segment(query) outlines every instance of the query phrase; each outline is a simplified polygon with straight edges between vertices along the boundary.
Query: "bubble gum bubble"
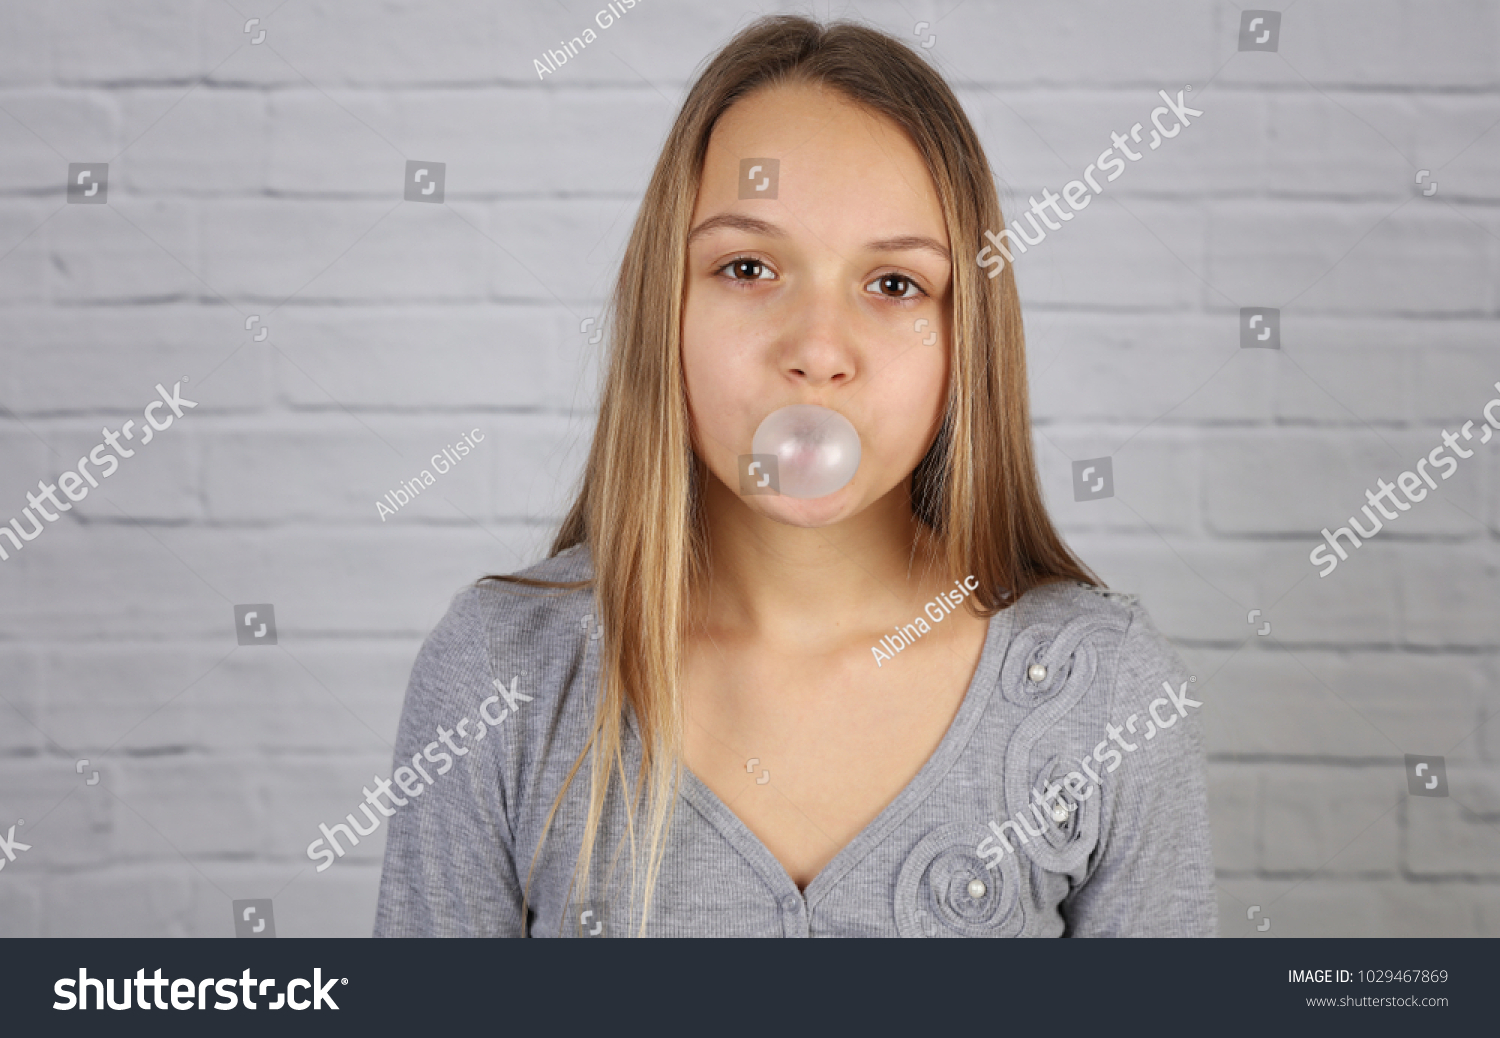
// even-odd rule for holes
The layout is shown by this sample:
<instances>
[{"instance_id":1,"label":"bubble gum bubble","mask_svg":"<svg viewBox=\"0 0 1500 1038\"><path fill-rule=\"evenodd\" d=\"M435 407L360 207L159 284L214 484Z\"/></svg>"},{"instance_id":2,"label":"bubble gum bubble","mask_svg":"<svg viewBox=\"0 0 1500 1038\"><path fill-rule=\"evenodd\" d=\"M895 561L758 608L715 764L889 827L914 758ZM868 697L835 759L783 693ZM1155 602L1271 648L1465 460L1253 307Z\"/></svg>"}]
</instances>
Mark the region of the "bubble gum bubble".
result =
<instances>
[{"instance_id":1,"label":"bubble gum bubble","mask_svg":"<svg viewBox=\"0 0 1500 1038\"><path fill-rule=\"evenodd\" d=\"M814 499L833 493L849 483L859 466L861 454L860 438L852 424L839 413L817 405L791 405L772 412L760 424L753 437L752 452L758 454L775 454L778 458L780 494L801 499Z\"/></svg>"}]
</instances>

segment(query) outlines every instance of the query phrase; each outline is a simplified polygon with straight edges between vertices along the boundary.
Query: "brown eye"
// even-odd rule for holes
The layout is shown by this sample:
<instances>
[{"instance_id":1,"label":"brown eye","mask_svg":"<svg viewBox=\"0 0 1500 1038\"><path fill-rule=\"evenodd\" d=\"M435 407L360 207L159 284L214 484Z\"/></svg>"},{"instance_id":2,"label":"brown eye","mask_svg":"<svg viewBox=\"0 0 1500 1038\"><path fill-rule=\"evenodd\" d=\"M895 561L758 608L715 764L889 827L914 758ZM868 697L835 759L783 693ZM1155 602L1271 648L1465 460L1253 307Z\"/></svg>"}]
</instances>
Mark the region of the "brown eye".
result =
<instances>
[{"instance_id":1,"label":"brown eye","mask_svg":"<svg viewBox=\"0 0 1500 1038\"><path fill-rule=\"evenodd\" d=\"M890 273L880 276L868 284L867 289L874 288L885 297L891 299L909 299L922 294L921 290L910 277L895 273Z\"/></svg>"},{"instance_id":2,"label":"brown eye","mask_svg":"<svg viewBox=\"0 0 1500 1038\"><path fill-rule=\"evenodd\" d=\"M760 278L764 270L764 266L759 260L751 259L738 259L728 264L735 279L746 280L754 280Z\"/></svg>"}]
</instances>

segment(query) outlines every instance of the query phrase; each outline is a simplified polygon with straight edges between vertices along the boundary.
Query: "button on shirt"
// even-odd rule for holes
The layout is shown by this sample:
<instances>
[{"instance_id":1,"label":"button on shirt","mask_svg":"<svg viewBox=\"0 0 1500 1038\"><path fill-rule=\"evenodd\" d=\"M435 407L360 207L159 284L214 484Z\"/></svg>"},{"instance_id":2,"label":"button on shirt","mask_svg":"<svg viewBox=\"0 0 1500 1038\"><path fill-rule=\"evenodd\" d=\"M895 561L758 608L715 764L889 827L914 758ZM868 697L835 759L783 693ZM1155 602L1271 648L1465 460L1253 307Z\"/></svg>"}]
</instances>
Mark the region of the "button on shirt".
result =
<instances>
[{"instance_id":1,"label":"button on shirt","mask_svg":"<svg viewBox=\"0 0 1500 1038\"><path fill-rule=\"evenodd\" d=\"M461 592L424 645L411 676L398 733L394 768L423 757L431 781L390 819L374 934L380 936L582 936L608 919L607 935L655 936L857 937L1213 936L1216 921L1197 690L1185 668L1134 597L1069 582L1040 586L992 617L973 680L947 733L917 776L800 891L776 858L718 797L685 768L654 896L645 908L643 859L632 891L625 816L617 789L606 803L587 890L568 893L587 818L587 764L566 793L544 844L541 838L548 814L588 735L598 688L600 639L590 638L591 594L487 582ZM524 572L527 577L565 582L592 576L588 550L578 545ZM635 718L628 713L623 729L625 772L634 778L641 754ZM460 755L436 741L466 718Z\"/></svg>"}]
</instances>

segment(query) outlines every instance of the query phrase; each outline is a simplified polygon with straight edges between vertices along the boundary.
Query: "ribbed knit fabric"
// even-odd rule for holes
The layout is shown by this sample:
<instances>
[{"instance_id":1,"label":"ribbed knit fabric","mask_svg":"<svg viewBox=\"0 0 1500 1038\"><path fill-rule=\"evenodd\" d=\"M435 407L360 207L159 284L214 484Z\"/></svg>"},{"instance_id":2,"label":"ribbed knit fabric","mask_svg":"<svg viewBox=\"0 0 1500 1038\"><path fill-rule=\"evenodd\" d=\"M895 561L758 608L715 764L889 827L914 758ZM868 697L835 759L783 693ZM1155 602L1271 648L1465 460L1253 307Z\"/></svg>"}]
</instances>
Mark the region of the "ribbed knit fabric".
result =
<instances>
[{"instance_id":1,"label":"ribbed knit fabric","mask_svg":"<svg viewBox=\"0 0 1500 1038\"><path fill-rule=\"evenodd\" d=\"M992 618L974 679L947 734L912 782L801 891L766 847L686 768L645 933L649 936L923 937L1214 936L1216 912L1197 687L1133 596L1056 583L1035 590ZM429 782L391 817L374 933L390 936L633 936L640 926L642 863L632 895L624 810L617 791L607 805L589 891L568 892L587 812L587 764L565 798L540 856L536 852L547 813L587 737L600 667L590 592L541 590L489 582L461 592L420 651L407 692L394 760L415 787L414 754ZM525 571L527 576L558 581L589 577L589 552L579 546ZM626 718L626 772L634 780L640 752L633 718ZM1099 783L1083 778L1047 794L1086 758ZM534 859L524 921L521 894Z\"/></svg>"}]
</instances>

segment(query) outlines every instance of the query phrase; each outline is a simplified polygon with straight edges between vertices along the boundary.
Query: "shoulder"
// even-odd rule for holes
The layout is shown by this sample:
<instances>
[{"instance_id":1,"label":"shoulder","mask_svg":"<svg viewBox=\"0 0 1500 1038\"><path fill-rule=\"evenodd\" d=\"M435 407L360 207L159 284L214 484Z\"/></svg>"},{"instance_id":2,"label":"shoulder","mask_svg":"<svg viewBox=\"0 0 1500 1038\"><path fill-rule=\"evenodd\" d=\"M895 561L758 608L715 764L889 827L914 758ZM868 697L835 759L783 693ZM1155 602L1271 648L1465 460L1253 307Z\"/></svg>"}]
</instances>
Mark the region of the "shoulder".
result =
<instances>
[{"instance_id":1,"label":"shoulder","mask_svg":"<svg viewBox=\"0 0 1500 1038\"><path fill-rule=\"evenodd\" d=\"M1138 596L1103 588L1077 581L1065 580L1042 584L1026 592L1012 608L1021 611L1017 614L1038 620L1064 621L1080 616L1087 616L1105 622L1107 626L1123 629L1139 606Z\"/></svg>"},{"instance_id":2,"label":"shoulder","mask_svg":"<svg viewBox=\"0 0 1500 1038\"><path fill-rule=\"evenodd\" d=\"M1090 657L1094 696L1107 702L1111 699L1128 699L1167 680L1182 681L1188 677L1183 663L1168 639L1161 633L1137 595L1110 590L1074 581L1059 581L1032 588L1013 607L1013 637L1061 663L1060 657L1074 658L1081 652Z\"/></svg>"},{"instance_id":3,"label":"shoulder","mask_svg":"<svg viewBox=\"0 0 1500 1038\"><path fill-rule=\"evenodd\" d=\"M409 711L449 713L476 709L475 704L497 693L496 681L510 690L509 702L549 698L552 711L562 706L560 692L572 679L591 642L584 625L597 632L591 589L536 587L506 581L483 580L458 592L441 620L427 637L414 665L407 705ZM587 548L579 545L513 575L534 580L568 582L592 579L592 566ZM528 715L543 712L528 709L515 711L523 727L530 727Z\"/></svg>"},{"instance_id":4,"label":"shoulder","mask_svg":"<svg viewBox=\"0 0 1500 1038\"><path fill-rule=\"evenodd\" d=\"M1145 618L1145 611L1135 595L1113 591L1076 581L1055 581L1030 589L1011 607L1013 632L1043 641L1064 643L1068 653L1085 644L1094 652L1113 654L1131 630Z\"/></svg>"},{"instance_id":5,"label":"shoulder","mask_svg":"<svg viewBox=\"0 0 1500 1038\"><path fill-rule=\"evenodd\" d=\"M581 632L581 619L591 611L592 597L589 588L537 587L505 580L485 579L458 592L434 635L447 629L471 635L480 631L488 638L506 640L525 638L538 647L549 645L565 634ZM562 583L591 580L593 575L590 555L586 546L578 545L510 576L524 579Z\"/></svg>"},{"instance_id":6,"label":"shoulder","mask_svg":"<svg viewBox=\"0 0 1500 1038\"><path fill-rule=\"evenodd\" d=\"M1129 640L1133 652L1148 651L1165 647L1170 652L1170 645L1156 627L1138 595L1104 588L1076 581L1058 581L1038 586L1026 593L1012 608L1017 611L1017 628L1037 622L1060 624L1081 620L1098 629L1099 634L1112 633Z\"/></svg>"},{"instance_id":7,"label":"shoulder","mask_svg":"<svg viewBox=\"0 0 1500 1038\"><path fill-rule=\"evenodd\" d=\"M508 581L485 578L458 591L423 646L423 657L475 650L479 646L492 647L493 639L518 634L532 637L539 645L552 641L559 631L571 624L575 631L581 629L576 614L588 613L588 607L578 608L592 599L588 589L535 587ZM592 579L592 569L587 549L579 545L510 576L546 581L567 582Z\"/></svg>"}]
</instances>

